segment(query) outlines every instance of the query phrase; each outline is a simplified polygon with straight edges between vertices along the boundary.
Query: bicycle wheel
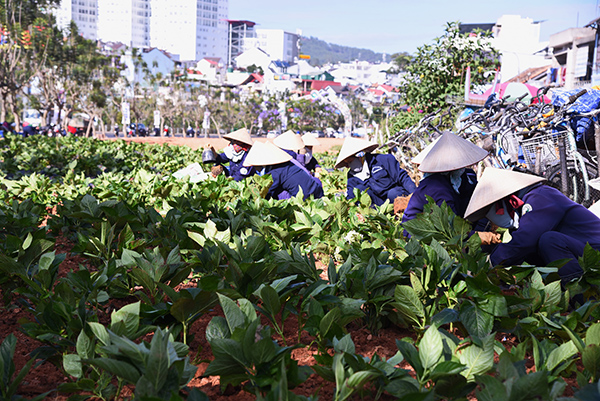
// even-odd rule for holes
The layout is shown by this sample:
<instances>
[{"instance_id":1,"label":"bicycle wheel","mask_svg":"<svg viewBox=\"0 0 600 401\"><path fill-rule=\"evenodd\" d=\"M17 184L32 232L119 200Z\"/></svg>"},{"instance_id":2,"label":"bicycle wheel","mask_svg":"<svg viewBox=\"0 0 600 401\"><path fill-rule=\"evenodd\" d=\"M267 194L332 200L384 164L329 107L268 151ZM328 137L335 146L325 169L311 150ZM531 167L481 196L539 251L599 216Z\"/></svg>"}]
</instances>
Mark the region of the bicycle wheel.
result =
<instances>
[{"instance_id":1,"label":"bicycle wheel","mask_svg":"<svg viewBox=\"0 0 600 401\"><path fill-rule=\"evenodd\" d=\"M586 181L584 175L575 160L569 159L567 162L567 192L565 195L574 201L588 207L596 200L600 199L600 193L589 186ZM560 165L559 163L549 166L544 175L547 179L550 186L562 191L562 177ZM588 180L598 176L597 168L586 160L585 165L587 172ZM586 197L586 189L588 197Z\"/></svg>"}]
</instances>

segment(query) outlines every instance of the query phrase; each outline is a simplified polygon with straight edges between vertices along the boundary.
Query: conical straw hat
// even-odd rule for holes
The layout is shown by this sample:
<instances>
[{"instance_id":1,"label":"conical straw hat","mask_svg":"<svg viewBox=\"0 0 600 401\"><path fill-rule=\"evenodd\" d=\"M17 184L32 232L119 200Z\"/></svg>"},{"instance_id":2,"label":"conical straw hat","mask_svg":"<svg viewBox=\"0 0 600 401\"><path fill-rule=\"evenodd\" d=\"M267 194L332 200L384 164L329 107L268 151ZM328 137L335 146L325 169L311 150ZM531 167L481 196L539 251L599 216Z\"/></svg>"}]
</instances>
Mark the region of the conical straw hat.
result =
<instances>
[{"instance_id":1,"label":"conical straw hat","mask_svg":"<svg viewBox=\"0 0 600 401\"><path fill-rule=\"evenodd\" d=\"M348 158L354 155L359 152L364 151L367 153L374 151L379 145L375 143L365 140L352 137L347 137L344 141L336 162L334 168L340 168L340 165Z\"/></svg>"},{"instance_id":2,"label":"conical straw hat","mask_svg":"<svg viewBox=\"0 0 600 401\"><path fill-rule=\"evenodd\" d=\"M436 143L438 142L441 137L441 135L429 144L418 154L410 161L414 164L418 164L422 163L423 160L431 150Z\"/></svg>"},{"instance_id":3,"label":"conical straw hat","mask_svg":"<svg viewBox=\"0 0 600 401\"><path fill-rule=\"evenodd\" d=\"M476 186L466 210L465 214L465 218L471 221L476 221L485 216L490 205L522 189L534 184L545 180L543 177L507 170L488 167L484 171L479 181Z\"/></svg>"},{"instance_id":4,"label":"conical straw hat","mask_svg":"<svg viewBox=\"0 0 600 401\"><path fill-rule=\"evenodd\" d=\"M419 171L432 173L452 171L475 164L485 158L488 154L488 152L467 140L460 137L450 132L444 132L442 136L423 159L419 166Z\"/></svg>"},{"instance_id":5,"label":"conical straw hat","mask_svg":"<svg viewBox=\"0 0 600 401\"><path fill-rule=\"evenodd\" d=\"M298 135L292 131L289 130L276 137L273 141L273 143L282 149L288 150L297 151L305 147L304 143L300 135Z\"/></svg>"},{"instance_id":6,"label":"conical straw hat","mask_svg":"<svg viewBox=\"0 0 600 401\"><path fill-rule=\"evenodd\" d=\"M319 146L320 144L320 142L311 134L307 133L301 136L305 146Z\"/></svg>"},{"instance_id":7,"label":"conical straw hat","mask_svg":"<svg viewBox=\"0 0 600 401\"><path fill-rule=\"evenodd\" d=\"M235 131L225 135L223 135L223 138L237 141L251 146L255 143L254 142L251 137L250 134L246 128L242 128Z\"/></svg>"},{"instance_id":8,"label":"conical straw hat","mask_svg":"<svg viewBox=\"0 0 600 401\"><path fill-rule=\"evenodd\" d=\"M243 163L244 166L266 166L278 164L286 162L292 159L292 156L270 142L262 143L264 142L256 142L249 151Z\"/></svg>"}]
</instances>

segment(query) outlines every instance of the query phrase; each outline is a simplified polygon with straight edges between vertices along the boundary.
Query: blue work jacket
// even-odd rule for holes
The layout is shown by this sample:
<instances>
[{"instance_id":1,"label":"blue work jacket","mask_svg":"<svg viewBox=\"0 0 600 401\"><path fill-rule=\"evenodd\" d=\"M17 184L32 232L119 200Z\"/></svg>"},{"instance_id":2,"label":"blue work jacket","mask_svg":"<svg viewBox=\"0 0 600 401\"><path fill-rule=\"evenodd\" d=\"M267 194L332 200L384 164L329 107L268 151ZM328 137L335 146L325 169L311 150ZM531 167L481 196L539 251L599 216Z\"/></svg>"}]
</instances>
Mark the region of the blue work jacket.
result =
<instances>
[{"instance_id":1,"label":"blue work jacket","mask_svg":"<svg viewBox=\"0 0 600 401\"><path fill-rule=\"evenodd\" d=\"M402 222L414 219L418 214L423 212L423 208L427 203L426 196L430 196L435 202L440 207L444 201L449 206L456 215L463 217L477 182L475 172L470 169L466 169L462 176L461 184L458 194L453 188L448 176L440 173L435 173L428 176L419 182L419 186L414 192L403 215Z\"/></svg>"},{"instance_id":2,"label":"blue work jacket","mask_svg":"<svg viewBox=\"0 0 600 401\"><path fill-rule=\"evenodd\" d=\"M525 204L517 212L522 214L519 220L519 228L511 232L512 241L500 244L490 254L491 262L495 265L501 265L508 266L520 264L526 261L530 263L538 263L541 258L538 252L538 243L540 238L545 232L554 231L561 233L584 243L589 243L595 249L600 250L600 219L583 206L571 200L556 189L545 185L540 185L532 189L521 198Z\"/></svg>"},{"instance_id":3,"label":"blue work jacket","mask_svg":"<svg viewBox=\"0 0 600 401\"><path fill-rule=\"evenodd\" d=\"M269 173L272 176L273 182L267 194L267 198L278 198L281 193L285 191L291 196L295 196L299 193L299 188L302 188L305 199L311 195L315 198L321 198L323 194L322 184L303 169L289 161L271 166Z\"/></svg>"},{"instance_id":4,"label":"blue work jacket","mask_svg":"<svg viewBox=\"0 0 600 401\"><path fill-rule=\"evenodd\" d=\"M416 190L416 186L406 171L401 168L399 163L393 155L385 154L373 154L367 153L366 158L370 173L370 177L364 181L348 172L347 191L347 199L354 199L354 187L362 191L366 190L370 196L373 204L381 206L388 198L392 203L396 196L405 196L411 194Z\"/></svg>"},{"instance_id":5,"label":"blue work jacket","mask_svg":"<svg viewBox=\"0 0 600 401\"><path fill-rule=\"evenodd\" d=\"M236 181L240 181L256 173L254 167L246 167L242 165L249 152L245 152L241 160L235 162L231 160L223 153L217 154L216 159L216 164L225 164L229 163L229 167L226 171L227 175L232 177Z\"/></svg>"}]
</instances>

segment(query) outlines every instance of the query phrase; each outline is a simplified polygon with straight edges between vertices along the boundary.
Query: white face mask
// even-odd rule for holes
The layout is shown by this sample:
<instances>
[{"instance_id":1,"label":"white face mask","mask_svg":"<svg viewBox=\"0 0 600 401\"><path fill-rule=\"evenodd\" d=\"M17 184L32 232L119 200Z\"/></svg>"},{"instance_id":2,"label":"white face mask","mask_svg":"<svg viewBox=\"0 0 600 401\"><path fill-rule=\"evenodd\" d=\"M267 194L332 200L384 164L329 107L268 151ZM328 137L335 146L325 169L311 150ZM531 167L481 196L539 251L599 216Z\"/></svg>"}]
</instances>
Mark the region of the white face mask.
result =
<instances>
[{"instance_id":1,"label":"white face mask","mask_svg":"<svg viewBox=\"0 0 600 401\"><path fill-rule=\"evenodd\" d=\"M312 149L310 149L306 148L306 152L304 156L304 163L307 164L309 163L312 158Z\"/></svg>"},{"instance_id":2,"label":"white face mask","mask_svg":"<svg viewBox=\"0 0 600 401\"><path fill-rule=\"evenodd\" d=\"M230 144L224 148L223 153L231 160L235 162L237 162L241 160L244 154L244 151L242 150L238 152L235 151L233 146L234 145Z\"/></svg>"},{"instance_id":3,"label":"white face mask","mask_svg":"<svg viewBox=\"0 0 600 401\"><path fill-rule=\"evenodd\" d=\"M363 167L363 163L360 158L355 157L352 160L348 165L351 172L355 173L359 173L362 171Z\"/></svg>"}]
</instances>

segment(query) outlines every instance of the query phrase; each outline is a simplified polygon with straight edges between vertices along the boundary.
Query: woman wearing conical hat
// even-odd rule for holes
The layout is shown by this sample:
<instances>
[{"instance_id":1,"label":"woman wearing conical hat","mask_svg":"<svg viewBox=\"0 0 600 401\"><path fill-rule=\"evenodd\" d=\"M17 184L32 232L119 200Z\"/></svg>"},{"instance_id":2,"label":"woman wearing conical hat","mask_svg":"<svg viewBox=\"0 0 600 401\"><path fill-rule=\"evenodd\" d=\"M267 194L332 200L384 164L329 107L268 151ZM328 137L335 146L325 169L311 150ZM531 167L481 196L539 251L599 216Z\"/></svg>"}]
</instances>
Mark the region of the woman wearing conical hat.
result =
<instances>
[{"instance_id":1,"label":"woman wearing conical hat","mask_svg":"<svg viewBox=\"0 0 600 401\"><path fill-rule=\"evenodd\" d=\"M319 146L320 142L312 134L306 133L301 137L305 146L304 157L304 165L314 176L318 177L322 170L321 166L314 156L313 153L314 146ZM299 152L302 154L302 151Z\"/></svg>"},{"instance_id":2,"label":"woman wearing conical hat","mask_svg":"<svg viewBox=\"0 0 600 401\"><path fill-rule=\"evenodd\" d=\"M344 141L334 168L348 167L347 199L354 199L354 190L367 191L374 205L380 206L387 200L393 202L396 197L405 196L413 192L417 188L406 171L401 168L399 163L394 156L387 154L372 154L378 145L369 141L356 138L348 137Z\"/></svg>"},{"instance_id":3,"label":"woman wearing conical hat","mask_svg":"<svg viewBox=\"0 0 600 401\"><path fill-rule=\"evenodd\" d=\"M596 250L600 250L600 219L582 205L575 203L556 189L542 184L543 178L513 171L491 168L486 168L471 198L465 214L466 219L473 221L485 216L493 223L500 227L510 228L512 238L510 242L498 244L490 254L490 259L493 265L509 266L527 263L543 266L560 259L570 259L558 272L563 286L582 275L583 271L578 262L578 257L583 255L584 248L587 242Z\"/></svg>"},{"instance_id":4,"label":"woman wearing conical hat","mask_svg":"<svg viewBox=\"0 0 600 401\"><path fill-rule=\"evenodd\" d=\"M259 175L271 174L273 182L267 194L266 198L284 199L291 196L296 196L301 189L305 199L312 195L315 199L323 196L323 188L319 181L315 179L308 172L291 162L292 156L270 142L256 142L249 152L247 157L244 162L245 166L254 167Z\"/></svg>"},{"instance_id":5,"label":"woman wearing conical hat","mask_svg":"<svg viewBox=\"0 0 600 401\"><path fill-rule=\"evenodd\" d=\"M475 172L468 167L477 163L487 156L488 152L468 141L450 132L445 132L411 161L419 166L419 170L425 173L417 189L412 195L402 218L403 222L413 219L422 212L428 196L432 198L438 206L445 202L457 216L463 216L477 181Z\"/></svg>"},{"instance_id":6,"label":"woman wearing conical hat","mask_svg":"<svg viewBox=\"0 0 600 401\"><path fill-rule=\"evenodd\" d=\"M243 128L222 136L223 138L229 140L229 145L225 147L223 153L217 155L214 148L209 143L206 148L210 148L216 155L216 164L218 165L229 164L229 168L225 170L226 174L231 177L236 181L240 181L245 178L254 174L256 174L254 168L244 166L243 163L248 153L254 142L246 128Z\"/></svg>"},{"instance_id":7,"label":"woman wearing conical hat","mask_svg":"<svg viewBox=\"0 0 600 401\"><path fill-rule=\"evenodd\" d=\"M305 167L305 155L299 152L305 149L304 142L300 135L298 135L292 131L288 130L273 140L273 143L287 153L292 157L290 161L291 162L311 176L316 180L318 185L322 187L322 184L319 178L313 176L309 170ZM287 192L284 192L279 195L279 199L286 199L290 197Z\"/></svg>"},{"instance_id":8,"label":"woman wearing conical hat","mask_svg":"<svg viewBox=\"0 0 600 401\"><path fill-rule=\"evenodd\" d=\"M299 153L305 146L301 136L297 134L290 130L288 130L274 139L273 143L292 157L291 161L295 164L308 172L308 171L305 167L305 159L304 155Z\"/></svg>"}]
</instances>

